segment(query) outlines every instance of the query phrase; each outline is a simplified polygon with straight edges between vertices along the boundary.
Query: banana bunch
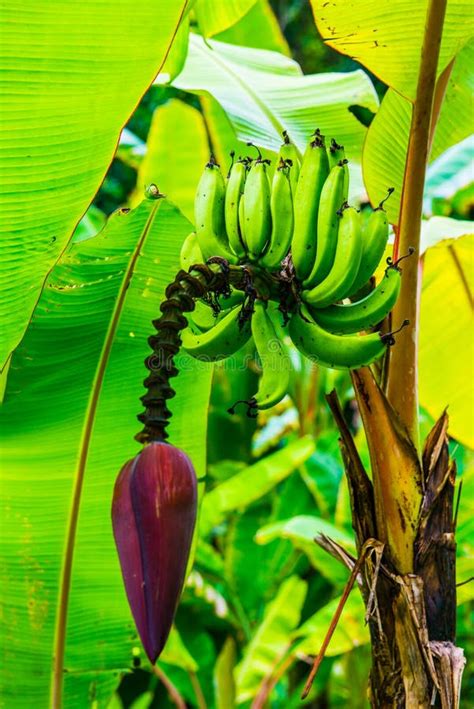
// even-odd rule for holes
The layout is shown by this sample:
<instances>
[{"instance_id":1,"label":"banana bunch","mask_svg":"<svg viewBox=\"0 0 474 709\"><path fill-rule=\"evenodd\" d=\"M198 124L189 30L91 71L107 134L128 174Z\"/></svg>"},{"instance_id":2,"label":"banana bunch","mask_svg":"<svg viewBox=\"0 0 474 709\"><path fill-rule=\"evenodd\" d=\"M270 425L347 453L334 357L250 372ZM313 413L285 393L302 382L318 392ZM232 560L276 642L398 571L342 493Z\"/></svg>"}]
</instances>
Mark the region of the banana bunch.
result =
<instances>
[{"instance_id":1,"label":"banana bunch","mask_svg":"<svg viewBox=\"0 0 474 709\"><path fill-rule=\"evenodd\" d=\"M193 357L213 362L231 356L252 337L262 366L262 375L257 393L247 403L249 415L278 403L287 392L291 362L284 342L289 338L304 356L325 367L337 369L351 369L369 365L382 356L388 345L393 343L393 333L381 334L374 330L387 316L396 302L400 290L401 268L389 259L384 275L375 287L373 277L387 246L389 226L382 203L366 218L348 204L349 174L344 148L333 139L327 147L320 131L316 130L312 135L300 163L298 152L285 133L272 179L268 175L269 161L261 157L233 160L226 180L212 157L207 164L197 189L195 204L196 230L184 242L181 254L182 268L217 257L226 261L229 269L242 269L254 281L250 291L235 290L220 299L212 313L207 302L198 301L189 326L182 334L183 346ZM255 286L263 273L272 285L264 292Z\"/></svg>"},{"instance_id":2,"label":"banana bunch","mask_svg":"<svg viewBox=\"0 0 474 709\"><path fill-rule=\"evenodd\" d=\"M188 263L197 246L204 260L217 256L226 259L230 264L254 263L270 270L280 270L282 261L289 252L293 230L293 193L298 181L299 164L297 151L285 133L273 179L270 181L268 173L269 160L263 159L259 150L257 160L250 157L240 158L234 162L234 153L226 181L213 157L208 161L197 188L195 200L195 215L196 233L190 236L181 265Z\"/></svg>"}]
</instances>

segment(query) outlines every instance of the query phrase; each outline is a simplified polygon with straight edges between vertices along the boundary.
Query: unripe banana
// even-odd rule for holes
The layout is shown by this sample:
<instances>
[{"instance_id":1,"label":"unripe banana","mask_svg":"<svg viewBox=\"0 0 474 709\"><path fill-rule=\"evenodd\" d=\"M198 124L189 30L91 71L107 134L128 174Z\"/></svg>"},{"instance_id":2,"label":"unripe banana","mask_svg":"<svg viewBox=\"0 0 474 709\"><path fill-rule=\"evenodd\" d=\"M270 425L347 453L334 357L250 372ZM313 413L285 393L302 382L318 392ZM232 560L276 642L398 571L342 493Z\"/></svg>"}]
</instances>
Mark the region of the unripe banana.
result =
<instances>
[{"instance_id":1,"label":"unripe banana","mask_svg":"<svg viewBox=\"0 0 474 709\"><path fill-rule=\"evenodd\" d=\"M266 171L267 161L259 158L252 163L246 180L243 198L243 221L242 238L251 258L257 260L262 254L271 235L271 210L270 206L271 192L268 176Z\"/></svg>"},{"instance_id":2,"label":"unripe banana","mask_svg":"<svg viewBox=\"0 0 474 709\"><path fill-rule=\"evenodd\" d=\"M360 215L356 210L345 205L342 210L338 231L336 251L332 267L327 276L320 283L310 290L303 291L302 297L305 302L313 306L323 308L343 298L351 288L359 269L362 253L362 243L360 223Z\"/></svg>"},{"instance_id":3,"label":"unripe banana","mask_svg":"<svg viewBox=\"0 0 474 709\"><path fill-rule=\"evenodd\" d=\"M225 182L219 168L212 157L206 166L197 188L195 200L195 217L197 238L203 256L206 260L214 256L220 256L226 259L231 263L236 264L239 260L230 250L225 228L224 208L225 204Z\"/></svg>"},{"instance_id":4,"label":"unripe banana","mask_svg":"<svg viewBox=\"0 0 474 709\"><path fill-rule=\"evenodd\" d=\"M389 231L387 216L381 205L372 212L368 219L366 227L363 234L362 247L362 257L358 272L349 294L349 296L356 293L369 279L374 273L382 258L388 241Z\"/></svg>"},{"instance_id":5,"label":"unripe banana","mask_svg":"<svg viewBox=\"0 0 474 709\"><path fill-rule=\"evenodd\" d=\"M192 333L189 328L182 332L182 344L186 351L195 358L204 361L211 362L223 359L233 354L247 342L251 334L251 329L249 321L241 321L241 306L236 306L209 330L200 334Z\"/></svg>"},{"instance_id":6,"label":"unripe banana","mask_svg":"<svg viewBox=\"0 0 474 709\"><path fill-rule=\"evenodd\" d=\"M345 336L332 334L315 323L307 307L301 306L301 313L297 312L292 315L289 325L289 333L295 346L308 358L320 365L335 369L353 369L368 365L372 363L383 355L392 335L382 335L375 333L362 336L350 335Z\"/></svg>"},{"instance_id":7,"label":"unripe banana","mask_svg":"<svg viewBox=\"0 0 474 709\"><path fill-rule=\"evenodd\" d=\"M253 315L251 328L253 337L262 367L262 375L260 379L257 394L249 403L252 408L267 409L277 404L286 394L288 389L291 366L291 360L276 332L266 306L258 299L255 303L255 310Z\"/></svg>"},{"instance_id":8,"label":"unripe banana","mask_svg":"<svg viewBox=\"0 0 474 709\"><path fill-rule=\"evenodd\" d=\"M197 238L196 233L192 231L186 238L183 243L180 254L180 265L184 270L188 270L193 265L199 263L203 263L203 257Z\"/></svg>"},{"instance_id":9,"label":"unripe banana","mask_svg":"<svg viewBox=\"0 0 474 709\"><path fill-rule=\"evenodd\" d=\"M348 304L338 304L322 309L308 308L314 321L327 331L337 334L349 334L371 329L380 323L392 309L398 297L400 289L400 270L394 265L390 265L386 270L383 278L374 290L364 298L356 302Z\"/></svg>"},{"instance_id":10,"label":"unripe banana","mask_svg":"<svg viewBox=\"0 0 474 709\"><path fill-rule=\"evenodd\" d=\"M330 169L332 169L335 165L342 164L344 167L344 187L345 199L348 200L349 182L349 177L348 162L346 158L344 146L337 143L334 138L332 138L328 150L328 158Z\"/></svg>"},{"instance_id":11,"label":"unripe banana","mask_svg":"<svg viewBox=\"0 0 474 709\"><path fill-rule=\"evenodd\" d=\"M323 138L318 129L315 133L307 147L303 157L300 174L294 198L294 230L291 247L292 258L297 277L302 281L309 276L315 259L318 228L318 214L322 190L329 173L329 165Z\"/></svg>"},{"instance_id":12,"label":"unripe banana","mask_svg":"<svg viewBox=\"0 0 474 709\"><path fill-rule=\"evenodd\" d=\"M347 197L345 190L345 165L337 164L331 170L325 182L321 193L317 225L317 238L316 255L310 272L304 282L305 287L310 288L322 282L331 270L334 260L336 251L341 208L346 201Z\"/></svg>"},{"instance_id":13,"label":"unripe banana","mask_svg":"<svg viewBox=\"0 0 474 709\"><path fill-rule=\"evenodd\" d=\"M290 181L293 196L295 195L300 171L300 161L298 151L295 145L290 141L287 131L283 131L283 135L284 141L280 148L277 158L278 163L282 160L285 162L291 161Z\"/></svg>"},{"instance_id":14,"label":"unripe banana","mask_svg":"<svg viewBox=\"0 0 474 709\"><path fill-rule=\"evenodd\" d=\"M246 251L241 237L239 223L239 206L244 190L247 169L246 162L240 159L232 165L228 179L225 197L225 224L230 246L232 250L240 259L244 259L246 255Z\"/></svg>"},{"instance_id":15,"label":"unripe banana","mask_svg":"<svg viewBox=\"0 0 474 709\"><path fill-rule=\"evenodd\" d=\"M260 260L263 266L271 270L280 269L282 261L288 253L290 248L294 224L293 203L291 187L291 174L294 168L289 166L281 159L274 176L272 185L271 204L272 230L269 248Z\"/></svg>"},{"instance_id":16,"label":"unripe banana","mask_svg":"<svg viewBox=\"0 0 474 709\"><path fill-rule=\"evenodd\" d=\"M205 302L199 299L195 304L195 309L186 316L190 324L192 331L196 333L204 332L212 328L226 316L233 307L241 305L244 299L243 291L233 290L230 296L226 298L222 297L218 301L222 309L216 314L211 306Z\"/></svg>"}]
</instances>

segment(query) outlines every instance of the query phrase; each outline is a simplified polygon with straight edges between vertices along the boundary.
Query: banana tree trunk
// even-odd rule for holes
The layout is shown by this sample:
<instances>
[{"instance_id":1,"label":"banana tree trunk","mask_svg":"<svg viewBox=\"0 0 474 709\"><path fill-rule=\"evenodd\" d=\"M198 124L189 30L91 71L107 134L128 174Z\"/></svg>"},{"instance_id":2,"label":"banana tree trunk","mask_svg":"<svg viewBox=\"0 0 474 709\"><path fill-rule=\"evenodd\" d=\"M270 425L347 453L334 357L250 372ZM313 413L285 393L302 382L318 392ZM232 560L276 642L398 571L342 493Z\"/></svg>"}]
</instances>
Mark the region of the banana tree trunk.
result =
<instances>
[{"instance_id":1,"label":"banana tree trunk","mask_svg":"<svg viewBox=\"0 0 474 709\"><path fill-rule=\"evenodd\" d=\"M397 465L413 465L412 456L407 454L407 435L369 370L360 370L354 378L358 401L372 456L372 481L366 474L334 391L327 398L340 432L340 444L351 497L352 517L359 553L364 553L369 538L371 551L365 555L359 584L365 601L372 646L372 665L369 684L369 698L373 709L417 709L435 707L454 709L459 706L461 678L465 662L463 651L455 645L456 616L454 491L456 472L455 462L449 459L447 439L448 416L444 412L426 440L420 465L420 502L416 528L411 530L414 542L410 551L406 547L408 535L406 511L411 502L402 500L392 520L386 517L394 512L383 508L384 489L396 482L397 476L406 481L406 471L397 470ZM371 434L376 430L378 448L371 447ZM403 568L410 557L413 565L409 573ZM387 420L381 419L380 410L386 410Z\"/></svg>"}]
</instances>

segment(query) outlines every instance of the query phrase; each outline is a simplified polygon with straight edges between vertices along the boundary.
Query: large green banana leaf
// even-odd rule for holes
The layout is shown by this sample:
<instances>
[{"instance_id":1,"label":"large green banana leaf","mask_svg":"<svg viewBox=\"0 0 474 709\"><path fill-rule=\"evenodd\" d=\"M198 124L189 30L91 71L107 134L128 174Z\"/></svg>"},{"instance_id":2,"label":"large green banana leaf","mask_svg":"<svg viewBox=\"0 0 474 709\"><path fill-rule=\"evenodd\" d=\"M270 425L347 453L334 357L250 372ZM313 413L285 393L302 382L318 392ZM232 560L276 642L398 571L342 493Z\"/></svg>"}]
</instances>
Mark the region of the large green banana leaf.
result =
<instances>
[{"instance_id":1,"label":"large green banana leaf","mask_svg":"<svg viewBox=\"0 0 474 709\"><path fill-rule=\"evenodd\" d=\"M284 580L273 601L266 607L264 617L251 641L246 648L244 655L235 672L237 691L237 702L241 703L249 699L256 694L259 686L266 676L272 673L276 666L281 660L291 644L291 635L299 622L301 613L307 590L307 583L295 575Z\"/></svg>"},{"instance_id":2,"label":"large green banana leaf","mask_svg":"<svg viewBox=\"0 0 474 709\"><path fill-rule=\"evenodd\" d=\"M276 152L281 144L281 133L285 128L302 151L311 133L318 127L329 137L335 136L344 143L349 158L358 162L366 129L347 108L351 105L360 105L376 112L378 105L377 96L368 76L361 70L342 74L332 73L303 76L299 64L277 52L236 46L213 40L206 41L190 33L189 53L183 70L173 83L177 88L203 95L210 94L216 98L225 110L241 140L254 142Z\"/></svg>"},{"instance_id":3,"label":"large green banana leaf","mask_svg":"<svg viewBox=\"0 0 474 709\"><path fill-rule=\"evenodd\" d=\"M207 37L223 31L238 22L252 7L257 0L228 0L217 2L214 0L195 0L193 7L200 30Z\"/></svg>"},{"instance_id":4,"label":"large green banana leaf","mask_svg":"<svg viewBox=\"0 0 474 709\"><path fill-rule=\"evenodd\" d=\"M420 317L419 371L420 383L420 402L434 418L438 418L447 405L448 409L450 434L464 445L474 448L474 433L472 423L474 404L474 343L472 335L473 329L474 280L473 273L474 234L470 233L455 239L447 239L428 249L424 255L423 278Z\"/></svg>"},{"instance_id":5,"label":"large green banana leaf","mask_svg":"<svg viewBox=\"0 0 474 709\"><path fill-rule=\"evenodd\" d=\"M394 224L398 222L410 128L412 109L412 104L393 89L389 89L382 102L379 110L369 128L364 148L362 164L365 184L372 203L377 204L386 196L388 187L394 187L395 191L385 205L389 220ZM430 160L434 160L452 146L468 137L472 132L473 97L474 81L474 41L470 41L459 53L456 57L436 128Z\"/></svg>"},{"instance_id":6,"label":"large green banana leaf","mask_svg":"<svg viewBox=\"0 0 474 709\"><path fill-rule=\"evenodd\" d=\"M74 229L98 188L113 157L121 130L140 98L162 66L179 23L185 1L162 0L158 5L150 0L139 3L129 0L71 2L67 0L4 0L1 11L2 118L0 128L0 179L2 184L0 237L2 241L4 275L0 292L0 318L2 323L0 369L21 339L48 273L64 249Z\"/></svg>"},{"instance_id":7,"label":"large green banana leaf","mask_svg":"<svg viewBox=\"0 0 474 709\"><path fill-rule=\"evenodd\" d=\"M215 39L232 44L252 47L256 47L280 52L288 56L291 55L290 49L281 29L278 20L272 10L269 0L258 0L253 5L249 12L244 15L236 24L215 36Z\"/></svg>"},{"instance_id":8,"label":"large green banana leaf","mask_svg":"<svg viewBox=\"0 0 474 709\"><path fill-rule=\"evenodd\" d=\"M415 95L428 2L427 0L338 0L330 2L310 0L317 27L322 37L328 45L365 66L385 83L412 101ZM449 0L445 18L438 70L442 71L474 33L474 17L471 0Z\"/></svg>"},{"instance_id":9,"label":"large green banana leaf","mask_svg":"<svg viewBox=\"0 0 474 709\"><path fill-rule=\"evenodd\" d=\"M148 351L146 339L152 331L150 320L156 317L166 284L172 280L179 265L179 247L191 228L189 223L167 200L146 200L132 212L117 212L97 237L72 245L51 273L23 341L13 356L1 419L3 442L1 494L3 512L0 556L3 561L0 584L3 603L1 694L8 709L48 705L55 655L59 668L64 667L64 708L86 707L94 698L102 706L118 681L119 672L132 665L133 647L140 647L125 597L110 523L110 503L115 478L122 464L139 450L132 437L140 427L135 417L141 408L142 381L146 373L142 362ZM210 384L210 368L201 366L197 372L190 359L182 357L182 371L176 381L177 397L171 401L174 416L169 428L171 441L189 453L200 475L204 472L206 415ZM61 592L72 559L70 595ZM65 632L64 658L61 646L61 631Z\"/></svg>"},{"instance_id":10,"label":"large green banana leaf","mask_svg":"<svg viewBox=\"0 0 474 709\"><path fill-rule=\"evenodd\" d=\"M205 165L209 158L209 146L204 119L198 110L178 99L173 99L163 106L158 107L154 112L147 141L147 151L138 171L136 192L132 203L136 204L140 200L143 189L147 184L156 183L165 194L178 206L188 219L194 222L194 199L197 185Z\"/></svg>"}]
</instances>

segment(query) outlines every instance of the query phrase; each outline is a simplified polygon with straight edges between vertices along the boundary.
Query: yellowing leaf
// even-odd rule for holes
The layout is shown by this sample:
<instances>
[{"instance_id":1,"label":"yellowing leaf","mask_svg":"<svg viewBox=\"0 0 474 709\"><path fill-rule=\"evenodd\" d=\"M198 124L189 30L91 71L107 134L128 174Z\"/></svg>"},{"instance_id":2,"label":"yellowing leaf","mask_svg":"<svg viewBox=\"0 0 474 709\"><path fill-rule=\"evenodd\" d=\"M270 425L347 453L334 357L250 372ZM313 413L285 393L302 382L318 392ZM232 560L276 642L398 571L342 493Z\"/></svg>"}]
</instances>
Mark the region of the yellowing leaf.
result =
<instances>
[{"instance_id":1,"label":"yellowing leaf","mask_svg":"<svg viewBox=\"0 0 474 709\"><path fill-rule=\"evenodd\" d=\"M327 1L311 0L315 21L320 34L329 46L361 63L384 82L410 99L414 99L421 53L421 47L428 4L426 0L344 0ZM472 3L468 0L450 0L447 5L439 63L439 73L472 36L474 15L472 11Z\"/></svg>"},{"instance_id":2,"label":"yellowing leaf","mask_svg":"<svg viewBox=\"0 0 474 709\"><path fill-rule=\"evenodd\" d=\"M449 433L463 444L474 448L473 412L474 408L474 329L473 312L474 234L461 237L454 241L445 241L428 250L424 256L423 285L421 304L419 367L420 402L434 418L438 417L444 408L448 406L450 426Z\"/></svg>"}]
</instances>

